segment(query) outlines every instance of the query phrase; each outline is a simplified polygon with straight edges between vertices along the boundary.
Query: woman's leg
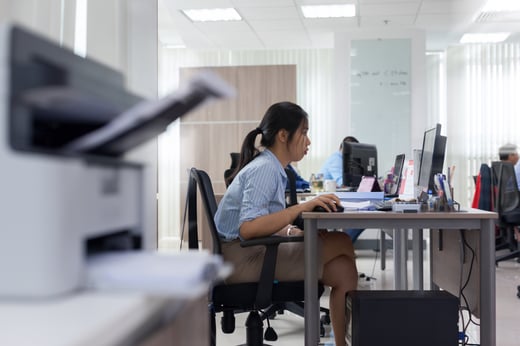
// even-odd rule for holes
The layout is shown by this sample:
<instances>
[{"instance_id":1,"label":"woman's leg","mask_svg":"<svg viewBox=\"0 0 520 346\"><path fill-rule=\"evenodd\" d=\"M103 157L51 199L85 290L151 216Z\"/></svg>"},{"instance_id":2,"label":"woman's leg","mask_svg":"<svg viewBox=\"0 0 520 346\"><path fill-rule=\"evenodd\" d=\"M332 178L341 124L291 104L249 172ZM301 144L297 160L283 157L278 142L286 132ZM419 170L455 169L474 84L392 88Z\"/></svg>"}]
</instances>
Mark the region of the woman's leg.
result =
<instances>
[{"instance_id":1,"label":"woman's leg","mask_svg":"<svg viewBox=\"0 0 520 346\"><path fill-rule=\"evenodd\" d=\"M341 232L331 232L326 234L322 234L323 244L323 256L324 264L322 282L326 285L331 287L330 300L329 304L332 327L334 332L336 346L342 346L346 344L346 329L348 321L346 315L346 303L345 296L347 292L357 288L357 281L358 275L355 263L353 246L350 238Z\"/></svg>"}]
</instances>

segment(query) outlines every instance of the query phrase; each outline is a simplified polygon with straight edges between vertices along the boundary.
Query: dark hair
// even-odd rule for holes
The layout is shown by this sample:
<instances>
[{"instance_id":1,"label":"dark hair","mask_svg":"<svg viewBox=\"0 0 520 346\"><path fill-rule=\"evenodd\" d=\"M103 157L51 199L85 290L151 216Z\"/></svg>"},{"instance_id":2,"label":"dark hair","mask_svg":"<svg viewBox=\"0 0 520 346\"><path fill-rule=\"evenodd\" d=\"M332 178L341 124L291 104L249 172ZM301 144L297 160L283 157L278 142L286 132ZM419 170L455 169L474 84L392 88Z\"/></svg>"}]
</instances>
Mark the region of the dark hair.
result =
<instances>
[{"instance_id":1,"label":"dark hair","mask_svg":"<svg viewBox=\"0 0 520 346\"><path fill-rule=\"evenodd\" d=\"M267 110L258 127L247 134L243 142L238 166L228 180L229 185L239 171L256 157L260 153L259 149L255 147L255 141L258 134L262 134L260 144L262 147L269 148L275 143L276 136L279 131L283 129L289 132L288 140L291 141L295 133L301 124L308 121L308 114L298 105L294 103L285 101L273 104Z\"/></svg>"},{"instance_id":2,"label":"dark hair","mask_svg":"<svg viewBox=\"0 0 520 346\"><path fill-rule=\"evenodd\" d=\"M341 151L343 147L343 143L346 142L359 143L359 141L353 136L348 136L344 138L340 145L340 149Z\"/></svg>"}]
</instances>

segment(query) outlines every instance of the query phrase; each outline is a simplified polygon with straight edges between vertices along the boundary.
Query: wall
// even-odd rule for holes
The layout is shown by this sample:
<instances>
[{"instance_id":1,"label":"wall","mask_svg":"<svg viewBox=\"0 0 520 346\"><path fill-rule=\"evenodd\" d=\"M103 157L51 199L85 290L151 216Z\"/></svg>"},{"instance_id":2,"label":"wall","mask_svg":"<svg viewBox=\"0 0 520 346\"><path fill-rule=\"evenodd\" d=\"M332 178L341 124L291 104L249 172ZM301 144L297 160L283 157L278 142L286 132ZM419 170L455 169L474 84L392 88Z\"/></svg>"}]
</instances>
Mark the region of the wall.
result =
<instances>
[{"instance_id":1,"label":"wall","mask_svg":"<svg viewBox=\"0 0 520 346\"><path fill-rule=\"evenodd\" d=\"M120 50L120 58L124 63L128 87L138 94L151 99L156 99L158 95L158 61L157 2L148 0L123 0L126 4L126 17L123 18L126 24L126 30L125 50ZM146 184L145 189L146 201L151 204L144 215L147 225L146 243L152 248L157 248L157 227L158 157L158 139L152 139L129 153L128 157L146 163L147 167L145 180Z\"/></svg>"},{"instance_id":2,"label":"wall","mask_svg":"<svg viewBox=\"0 0 520 346\"><path fill-rule=\"evenodd\" d=\"M33 30L49 38L52 38L59 42L62 24L64 22L63 18L74 16L74 6L67 6L62 15L61 8L61 0L21 0L17 1L13 0L4 0L0 2L0 19L9 21L20 24ZM68 31L73 31L73 24L68 21L64 24L68 25L63 32ZM72 39L69 35L68 39Z\"/></svg>"}]
</instances>

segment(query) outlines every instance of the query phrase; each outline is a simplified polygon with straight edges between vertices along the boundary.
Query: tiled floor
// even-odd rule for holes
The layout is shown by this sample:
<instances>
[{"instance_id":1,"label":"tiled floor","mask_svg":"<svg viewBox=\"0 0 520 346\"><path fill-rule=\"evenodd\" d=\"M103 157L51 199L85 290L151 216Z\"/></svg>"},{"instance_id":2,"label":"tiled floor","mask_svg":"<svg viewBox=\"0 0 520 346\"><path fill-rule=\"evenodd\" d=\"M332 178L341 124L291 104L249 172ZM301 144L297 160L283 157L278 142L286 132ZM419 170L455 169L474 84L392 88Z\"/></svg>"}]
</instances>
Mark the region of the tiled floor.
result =
<instances>
[{"instance_id":1,"label":"tiled floor","mask_svg":"<svg viewBox=\"0 0 520 346\"><path fill-rule=\"evenodd\" d=\"M496 270L496 310L497 346L518 346L520 338L520 299L516 297L517 287L520 283L520 264L514 260L500 263ZM393 274L392 251L388 251L385 271L380 270L380 259L377 252L370 250L357 250L357 257L358 272L366 274L375 278L375 280L367 281L360 278L359 289L391 289L393 285ZM290 346L301 346L304 342L304 323L302 318L291 313L286 313L279 315L271 321L271 325L276 331L278 335L278 341L266 342L271 345ZM223 346L245 344L246 336L244 324L247 314L238 314L236 318L236 331L232 334L223 334L219 328L221 316L217 315L217 346ZM479 326L471 326L469 330L470 339L469 344L479 344ZM335 345L330 335L320 340L323 345ZM428 270L429 266L425 263L425 287L429 287L429 274ZM326 292L320 301L322 306L328 306L328 297ZM409 278L411 278L411 265L409 265ZM430 257L425 252L425 261Z\"/></svg>"}]
</instances>

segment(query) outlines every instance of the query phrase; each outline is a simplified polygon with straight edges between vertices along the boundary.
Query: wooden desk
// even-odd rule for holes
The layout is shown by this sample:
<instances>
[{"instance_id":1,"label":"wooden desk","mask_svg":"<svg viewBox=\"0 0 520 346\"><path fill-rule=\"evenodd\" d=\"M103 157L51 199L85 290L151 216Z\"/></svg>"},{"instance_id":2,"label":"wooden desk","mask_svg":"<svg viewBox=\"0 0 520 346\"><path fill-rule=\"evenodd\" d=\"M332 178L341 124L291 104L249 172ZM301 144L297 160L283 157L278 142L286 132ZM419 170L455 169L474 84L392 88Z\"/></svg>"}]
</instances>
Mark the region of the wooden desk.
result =
<instances>
[{"instance_id":1,"label":"wooden desk","mask_svg":"<svg viewBox=\"0 0 520 346\"><path fill-rule=\"evenodd\" d=\"M358 212L330 213L314 213L306 212L302 214L305 224L305 345L317 345L319 341L319 305L317 287L317 247L317 229L358 228L389 228L397 230L442 229L446 231L464 229L479 230L480 240L479 246L480 258L479 266L480 282L480 343L484 346L496 346L495 271L495 247L494 221L497 217L496 213L472 209L467 212L439 213L403 213L368 211ZM401 270L401 275L406 275L403 266L407 262L402 260L402 253L406 250L402 246L407 246L403 240L405 232L394 231L394 247L399 248L399 256L394 256L397 264L396 270Z\"/></svg>"}]
</instances>

